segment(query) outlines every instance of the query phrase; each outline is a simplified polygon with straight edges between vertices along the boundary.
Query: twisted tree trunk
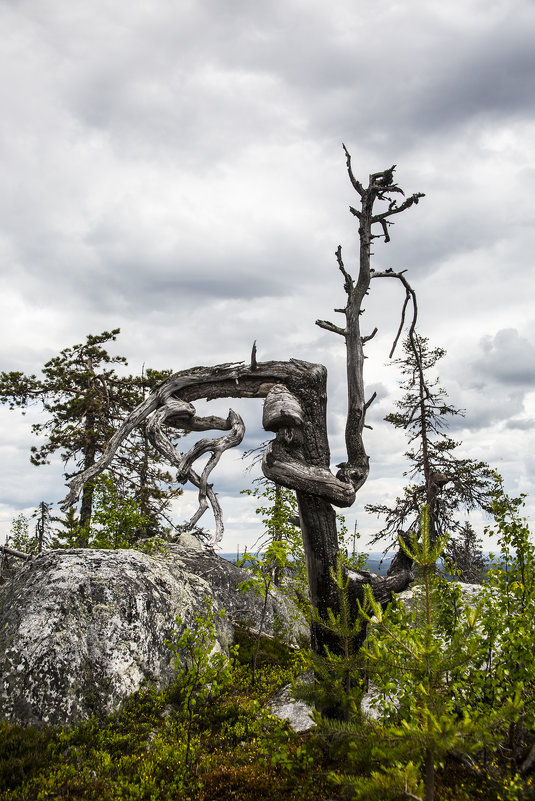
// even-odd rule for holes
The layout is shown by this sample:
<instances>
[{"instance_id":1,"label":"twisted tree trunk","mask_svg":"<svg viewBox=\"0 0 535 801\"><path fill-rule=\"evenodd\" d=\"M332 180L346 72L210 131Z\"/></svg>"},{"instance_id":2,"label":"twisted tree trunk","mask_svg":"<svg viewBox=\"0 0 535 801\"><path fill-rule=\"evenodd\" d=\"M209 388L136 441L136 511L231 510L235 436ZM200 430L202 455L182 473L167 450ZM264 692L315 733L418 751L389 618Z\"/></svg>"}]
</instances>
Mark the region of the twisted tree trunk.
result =
<instances>
[{"instance_id":1,"label":"twisted tree trunk","mask_svg":"<svg viewBox=\"0 0 535 801\"><path fill-rule=\"evenodd\" d=\"M411 196L399 205L390 196L403 191L393 182L394 168L370 176L369 186L365 189L353 175L349 153L345 150L350 181L361 198L361 210L349 208L359 221L360 257L358 277L356 283L345 269L339 247L337 253L338 266L343 275L347 302L345 308L336 310L345 315L345 328L320 320L316 324L345 338L347 361L348 405L346 431L347 460L340 465L336 476L331 472L326 420L326 369L321 365L295 360L258 363L254 345L250 364L227 364L210 367L198 367L171 375L133 412L111 439L101 459L72 480L66 504L73 503L87 481L109 466L118 447L135 426L148 421L147 429L152 443L177 468L177 479L182 482L189 480L199 489L199 508L189 523L193 526L210 503L216 520L215 544L220 541L223 530L222 513L209 476L225 450L241 442L244 431L243 420L231 409L226 418L196 416L193 402L200 399L263 397L265 401L263 420L264 427L276 435L263 454L262 470L267 478L296 492L306 560L311 602L323 618L329 609L338 612L338 596L331 572L336 570L338 543L334 505L343 508L353 505L356 492L366 480L369 470L369 460L364 447L363 435L366 411L373 399L365 400L363 371L364 359L363 346L375 333L362 337L360 327L363 300L369 291L372 277L397 277L405 287L406 296L398 338L403 324L407 304L412 301L414 310L412 330L416 315L415 295L401 272L374 273L370 266L370 246L375 237L373 226L379 224L384 238L388 242L389 218L418 202L420 194ZM412 579L410 562L400 556L394 563L395 570L388 577L379 577L365 571L348 571L350 597L356 610L357 601L363 599L363 584L372 584L377 600L388 603L392 592L404 589ZM168 437L169 427L186 432L212 429L230 432L214 439L202 439L186 453L179 452ZM323 654L325 645L336 651L339 645L325 629L313 622L311 631L313 648ZM194 461L207 452L212 454L200 475L194 471ZM387 211L375 213L374 202L387 200Z\"/></svg>"},{"instance_id":2,"label":"twisted tree trunk","mask_svg":"<svg viewBox=\"0 0 535 801\"><path fill-rule=\"evenodd\" d=\"M280 400L282 387L287 391L286 399L275 413L271 409L268 426L276 435L264 454L263 469L266 476L281 485L296 491L307 566L311 602L324 617L330 609L337 609L338 599L330 570L336 568L338 543L335 514L332 504L342 507L349 507L355 499L354 485L331 473L326 421L326 371L323 366L296 360L274 362L200 367L174 374L131 414L113 437L100 460L70 482L71 491L64 504L74 503L86 482L110 465L121 443L136 425L149 418L149 435L155 445L177 468L179 480L191 479L199 488L199 507L202 511L211 502L219 529L222 534L221 510L207 476L225 450L240 441L243 434L241 418L230 409L227 418L196 417L193 402L200 399L210 400L229 397L263 397L270 406L273 395ZM168 436L168 428L177 428L184 432L211 429L231 431L227 436L199 441L185 454L178 451ZM374 585L384 601L389 599L392 590L407 585L412 577L409 570L397 579L373 577ZM373 573L350 573L351 594L355 601L363 597L362 585L371 582ZM336 644L325 630L313 624L312 645L321 654L326 644L335 649ZM192 462L211 450L212 456L201 477L193 471ZM197 522L198 513L191 519Z\"/></svg>"}]
</instances>

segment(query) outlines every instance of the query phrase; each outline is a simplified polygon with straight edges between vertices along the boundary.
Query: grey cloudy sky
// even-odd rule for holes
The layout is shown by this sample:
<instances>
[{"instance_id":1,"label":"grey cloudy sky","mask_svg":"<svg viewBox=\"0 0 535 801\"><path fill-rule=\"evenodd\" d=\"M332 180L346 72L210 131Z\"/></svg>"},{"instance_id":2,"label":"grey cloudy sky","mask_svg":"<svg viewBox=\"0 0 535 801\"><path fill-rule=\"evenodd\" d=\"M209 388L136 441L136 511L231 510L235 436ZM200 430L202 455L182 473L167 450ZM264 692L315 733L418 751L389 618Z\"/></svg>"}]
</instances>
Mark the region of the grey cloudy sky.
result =
<instances>
[{"instance_id":1,"label":"grey cloudy sky","mask_svg":"<svg viewBox=\"0 0 535 801\"><path fill-rule=\"evenodd\" d=\"M333 463L343 459L344 355L341 339L313 325L345 302L333 251L342 243L349 271L357 251L357 229L347 206L356 200L348 183L341 143L346 142L360 178L396 163L398 180L407 192L426 192L425 201L397 218L390 245L376 244L375 267L406 268L420 299L420 332L448 351L439 372L453 402L468 411L454 437L463 440L463 454L486 460L504 474L509 491L534 493L535 333L533 253L535 244L535 4L530 0L383 0L373 3L362 0L154 0L146 1L0 0L0 84L2 119L0 123L0 262L3 271L1 369L33 372L59 351L105 329L122 328L115 352L127 355L132 371L147 366L173 369L247 358L256 338L260 359L297 357L326 364L330 377L330 428ZM385 366L401 300L398 287L375 284L365 323L381 332L368 346L366 381L380 392L369 416L374 428L367 440L373 470L349 517L366 536L379 524L363 512L364 503L390 501L402 487L404 437L381 422L397 397L395 368ZM33 468L28 457L32 416L0 409L0 514L4 533L15 513L64 496L60 466ZM256 526L252 504L236 494L252 481L238 455L228 453L215 480L226 516L225 550L250 542ZM249 446L261 441L259 405L240 404L250 428ZM180 520L194 509L194 493L185 493Z\"/></svg>"}]
</instances>

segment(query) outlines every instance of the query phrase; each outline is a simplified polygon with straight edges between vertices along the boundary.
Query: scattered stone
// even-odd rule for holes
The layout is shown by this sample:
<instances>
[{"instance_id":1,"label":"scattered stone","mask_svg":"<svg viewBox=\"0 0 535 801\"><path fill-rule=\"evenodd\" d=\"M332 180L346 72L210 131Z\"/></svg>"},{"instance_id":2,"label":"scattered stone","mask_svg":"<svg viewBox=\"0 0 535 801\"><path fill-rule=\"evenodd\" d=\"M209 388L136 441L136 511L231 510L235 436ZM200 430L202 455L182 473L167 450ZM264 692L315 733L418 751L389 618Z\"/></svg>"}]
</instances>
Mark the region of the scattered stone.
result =
<instances>
[{"instance_id":1,"label":"scattered stone","mask_svg":"<svg viewBox=\"0 0 535 801\"><path fill-rule=\"evenodd\" d=\"M287 685L280 690L273 698L269 705L269 707L273 715L282 720L286 720L294 731L300 733L308 731L317 725L312 719L311 716L313 710L311 706L302 701L295 700L291 693L291 685Z\"/></svg>"}]
</instances>

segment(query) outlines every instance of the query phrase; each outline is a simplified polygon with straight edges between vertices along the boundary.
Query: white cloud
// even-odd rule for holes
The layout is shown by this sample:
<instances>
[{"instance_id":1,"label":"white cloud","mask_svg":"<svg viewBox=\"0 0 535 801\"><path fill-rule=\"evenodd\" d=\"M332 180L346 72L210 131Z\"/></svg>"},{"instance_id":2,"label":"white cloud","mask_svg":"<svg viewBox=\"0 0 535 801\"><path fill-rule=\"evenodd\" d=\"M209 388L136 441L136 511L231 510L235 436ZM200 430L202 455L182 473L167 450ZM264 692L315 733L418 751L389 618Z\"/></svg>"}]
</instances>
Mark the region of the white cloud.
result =
<instances>
[{"instance_id":1,"label":"white cloud","mask_svg":"<svg viewBox=\"0 0 535 801\"><path fill-rule=\"evenodd\" d=\"M343 458L344 369L342 340L314 327L315 318L332 319L344 300L333 251L342 243L347 268L355 274L357 229L346 205L356 201L346 177L341 142L346 141L360 176L397 162L399 183L409 192L424 191L427 198L396 221L390 246L375 242L376 266L406 268L419 297L421 332L448 351L441 375L455 402L468 410L460 434L472 456L500 460L513 483L529 479L535 326L532 308L533 196L535 115L532 89L535 67L532 43L535 11L529 0L449 3L387 0L381 4L293 0L266 4L201 0L74 4L65 0L21 0L0 7L3 132L0 141L0 256L3 267L1 369L34 372L52 355L93 333L121 326L117 352L127 354L133 370L146 365L182 369L190 365L248 358L254 338L262 359L297 357L327 364L333 460ZM373 473L356 506L371 498L394 497L403 481L403 438L381 422L397 396L395 369L385 367L403 293L384 281L367 301L363 327L381 331L367 347L366 380L382 390L368 417L375 430L368 437ZM23 422L5 412L0 419L4 456L1 499L14 512L21 505L59 498L63 490L58 468L32 468L26 459L31 438ZM235 464L222 465L221 480L230 514L228 541L234 545L248 523L229 499L242 483ZM258 422L251 420L253 440L260 435Z\"/></svg>"}]
</instances>

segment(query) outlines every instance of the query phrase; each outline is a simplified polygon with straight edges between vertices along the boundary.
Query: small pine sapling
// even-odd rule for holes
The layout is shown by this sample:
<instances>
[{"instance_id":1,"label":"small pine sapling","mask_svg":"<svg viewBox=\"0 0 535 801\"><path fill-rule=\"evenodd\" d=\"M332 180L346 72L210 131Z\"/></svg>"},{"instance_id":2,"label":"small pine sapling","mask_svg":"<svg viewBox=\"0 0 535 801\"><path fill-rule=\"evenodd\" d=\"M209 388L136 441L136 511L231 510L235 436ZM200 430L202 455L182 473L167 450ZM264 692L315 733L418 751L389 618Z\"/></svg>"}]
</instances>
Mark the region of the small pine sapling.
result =
<instances>
[{"instance_id":1,"label":"small pine sapling","mask_svg":"<svg viewBox=\"0 0 535 801\"><path fill-rule=\"evenodd\" d=\"M414 535L408 545L400 539L400 544L410 558L420 567L422 584L415 588L416 610L410 613L399 604L392 604L386 611L376 602L370 589L366 587L366 599L369 609L361 608L361 613L371 628L365 647L374 682L382 694L378 700L378 721L375 728L376 744L373 752L381 767L366 781L355 784L356 798L375 798L378 786L384 798L403 796L430 801L434 798L436 769L450 753L473 753L495 739L495 733L504 718L514 716L519 703L518 697L510 701L500 710L486 710L482 715L475 709L460 708L456 702L461 688L454 683L463 683L463 670L480 648L480 635L477 629L480 610L464 608L447 636L438 616L439 583L436 573L436 562L446 545L446 537L439 537L431 544L428 507L422 506L419 539Z\"/></svg>"},{"instance_id":2,"label":"small pine sapling","mask_svg":"<svg viewBox=\"0 0 535 801\"><path fill-rule=\"evenodd\" d=\"M497 537L500 556L488 572L481 596L482 600L481 627L482 633L479 660L474 662L465 673L467 692L463 700L466 705L489 712L506 704L516 695L521 694L522 703L515 718L503 721L500 753L508 766L527 774L535 765L535 653L533 648L535 609L535 549L528 523L521 515L525 495L513 499L505 493L501 477L497 474L493 496L493 510L495 525L486 529L486 535Z\"/></svg>"},{"instance_id":3,"label":"small pine sapling","mask_svg":"<svg viewBox=\"0 0 535 801\"><path fill-rule=\"evenodd\" d=\"M288 562L288 547L284 540L271 540L267 546L262 556L251 554L246 551L238 562L238 566L246 566L249 572L249 577L238 584L238 589L242 592L253 591L263 599L263 603L259 625L256 634L256 642L251 665L252 675L252 685L254 686L256 679L256 671L259 647L265 624L269 599L275 586L275 576L285 568Z\"/></svg>"},{"instance_id":4,"label":"small pine sapling","mask_svg":"<svg viewBox=\"0 0 535 801\"><path fill-rule=\"evenodd\" d=\"M293 688L296 696L315 705L315 710L313 714L316 723L323 725L330 719L349 721L354 725L360 725L362 718L361 706L366 687L366 679L361 649L357 645L363 624L362 618L351 613L348 589L349 580L344 576L342 561L339 557L336 571L330 571L337 590L340 611L336 615L330 608L325 619L315 609L311 609L314 622L328 631L338 640L341 646L338 653L334 653L326 645L322 655L310 651L308 657L309 666L314 670L314 681L312 685L301 684Z\"/></svg>"}]
</instances>

